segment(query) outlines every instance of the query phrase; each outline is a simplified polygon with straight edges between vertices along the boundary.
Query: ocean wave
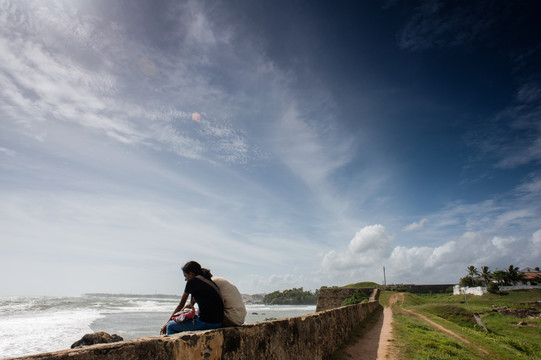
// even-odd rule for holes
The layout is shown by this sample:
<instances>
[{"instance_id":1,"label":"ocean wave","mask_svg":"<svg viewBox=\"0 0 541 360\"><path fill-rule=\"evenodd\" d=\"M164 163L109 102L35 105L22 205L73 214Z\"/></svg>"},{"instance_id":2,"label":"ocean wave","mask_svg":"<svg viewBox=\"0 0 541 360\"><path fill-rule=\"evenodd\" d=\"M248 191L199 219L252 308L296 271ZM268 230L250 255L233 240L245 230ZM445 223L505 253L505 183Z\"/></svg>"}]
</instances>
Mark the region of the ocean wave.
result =
<instances>
[{"instance_id":1,"label":"ocean wave","mask_svg":"<svg viewBox=\"0 0 541 360\"><path fill-rule=\"evenodd\" d=\"M169 310L178 304L179 299L155 298L146 297L142 298L133 296L129 297L110 297L83 296L79 297L6 297L0 298L0 314L20 314L36 312L55 311L71 311L81 309L88 309L100 311L105 313L118 312L149 311L160 311Z\"/></svg>"},{"instance_id":2,"label":"ocean wave","mask_svg":"<svg viewBox=\"0 0 541 360\"><path fill-rule=\"evenodd\" d=\"M119 334L126 339L157 335L161 326L178 303L181 297L139 296L102 296L86 295L78 297L0 297L0 358L6 357L28 355L41 352L55 351L68 348L86 333L97 331L105 331ZM246 324L255 323L277 319L303 315L315 312L315 305L280 305L246 304L247 311Z\"/></svg>"},{"instance_id":3,"label":"ocean wave","mask_svg":"<svg viewBox=\"0 0 541 360\"><path fill-rule=\"evenodd\" d=\"M91 332L90 324L97 319L103 316L99 311L88 309L84 310L82 309L70 311L62 310L53 310L49 309L46 311L35 311L17 312L9 314L5 313L1 315L0 328L0 353L2 356L18 356L41 352L55 351L65 349L70 347L72 343L82 337L86 333Z\"/></svg>"}]
</instances>

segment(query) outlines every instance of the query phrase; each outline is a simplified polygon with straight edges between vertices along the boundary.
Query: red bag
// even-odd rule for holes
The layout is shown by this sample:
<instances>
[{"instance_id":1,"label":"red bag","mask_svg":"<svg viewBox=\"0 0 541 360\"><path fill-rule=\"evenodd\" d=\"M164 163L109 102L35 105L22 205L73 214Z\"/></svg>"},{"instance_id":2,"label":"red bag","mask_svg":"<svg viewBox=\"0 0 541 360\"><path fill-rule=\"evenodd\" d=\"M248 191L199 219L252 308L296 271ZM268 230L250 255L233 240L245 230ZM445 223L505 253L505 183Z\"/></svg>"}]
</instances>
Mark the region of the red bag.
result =
<instances>
[{"instance_id":1,"label":"red bag","mask_svg":"<svg viewBox=\"0 0 541 360\"><path fill-rule=\"evenodd\" d=\"M174 314L172 318L175 322L179 323L184 321L193 319L195 317L196 313L195 314L195 309L186 309L182 311Z\"/></svg>"}]
</instances>

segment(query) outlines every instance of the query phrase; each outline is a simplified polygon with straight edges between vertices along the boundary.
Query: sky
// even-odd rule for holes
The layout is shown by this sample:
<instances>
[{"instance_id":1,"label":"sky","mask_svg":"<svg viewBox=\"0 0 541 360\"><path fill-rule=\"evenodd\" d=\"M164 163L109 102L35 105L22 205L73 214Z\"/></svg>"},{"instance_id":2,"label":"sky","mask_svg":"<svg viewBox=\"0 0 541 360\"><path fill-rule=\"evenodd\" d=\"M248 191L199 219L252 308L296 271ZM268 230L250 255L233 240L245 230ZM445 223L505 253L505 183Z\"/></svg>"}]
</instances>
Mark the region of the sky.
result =
<instances>
[{"instance_id":1,"label":"sky","mask_svg":"<svg viewBox=\"0 0 541 360\"><path fill-rule=\"evenodd\" d=\"M490 270L541 266L541 42L540 3L534 0L514 1L256 1L0 0L0 296L77 295L92 292L181 294L184 288L181 266L191 259L234 282L242 293L254 294L301 287L306 290L370 281L386 283L453 284L467 274L466 266L489 266Z\"/></svg>"}]
</instances>

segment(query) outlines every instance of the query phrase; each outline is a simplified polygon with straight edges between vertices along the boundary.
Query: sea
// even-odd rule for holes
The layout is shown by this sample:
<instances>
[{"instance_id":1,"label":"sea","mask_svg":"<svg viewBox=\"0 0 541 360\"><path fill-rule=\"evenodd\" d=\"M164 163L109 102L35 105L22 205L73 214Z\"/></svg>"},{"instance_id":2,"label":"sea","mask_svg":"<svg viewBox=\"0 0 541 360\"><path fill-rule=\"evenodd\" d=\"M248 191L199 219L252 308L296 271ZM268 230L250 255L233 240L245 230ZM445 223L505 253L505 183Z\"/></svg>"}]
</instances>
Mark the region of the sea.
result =
<instances>
[{"instance_id":1,"label":"sea","mask_svg":"<svg viewBox=\"0 0 541 360\"><path fill-rule=\"evenodd\" d=\"M126 340L158 335L161 327L166 321L180 301L180 295L124 295L98 294L73 297L0 297L0 358L31 355L38 353L69 349L73 343L88 333L102 331L119 335ZM315 305L278 305L246 304L247 314L245 323L250 324L279 319L300 316L315 312Z\"/></svg>"}]
</instances>

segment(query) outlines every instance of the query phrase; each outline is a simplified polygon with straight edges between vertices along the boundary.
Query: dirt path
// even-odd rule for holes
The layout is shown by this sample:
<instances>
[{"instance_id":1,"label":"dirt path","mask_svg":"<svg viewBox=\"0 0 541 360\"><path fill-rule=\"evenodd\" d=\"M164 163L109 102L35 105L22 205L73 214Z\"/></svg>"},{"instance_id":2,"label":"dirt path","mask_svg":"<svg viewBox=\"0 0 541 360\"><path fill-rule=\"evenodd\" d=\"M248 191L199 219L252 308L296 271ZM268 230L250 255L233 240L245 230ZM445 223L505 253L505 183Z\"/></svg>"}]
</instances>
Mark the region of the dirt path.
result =
<instances>
[{"instance_id":1,"label":"dirt path","mask_svg":"<svg viewBox=\"0 0 541 360\"><path fill-rule=\"evenodd\" d=\"M393 318L392 311L390 307L385 307L383 314L383 326L380 335L380 339L378 347L377 359L395 359L394 353L391 351L392 331L392 322Z\"/></svg>"},{"instance_id":2,"label":"dirt path","mask_svg":"<svg viewBox=\"0 0 541 360\"><path fill-rule=\"evenodd\" d=\"M378 314L378 319L371 329L366 333L355 343L350 346L346 349L346 354L348 355L348 359L359 360L369 360L382 359L395 360L396 358L390 346L392 340L392 336L391 332L392 328L392 311L390 307L385 307L383 311Z\"/></svg>"}]
</instances>

